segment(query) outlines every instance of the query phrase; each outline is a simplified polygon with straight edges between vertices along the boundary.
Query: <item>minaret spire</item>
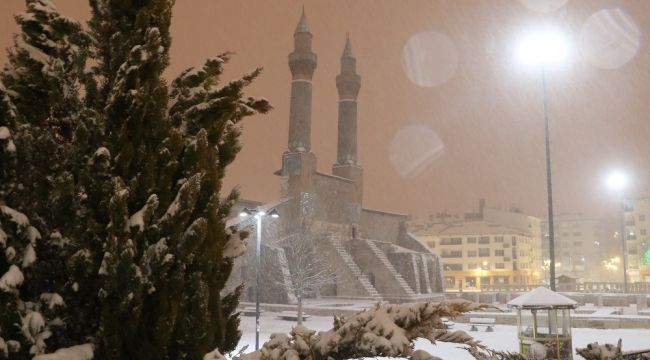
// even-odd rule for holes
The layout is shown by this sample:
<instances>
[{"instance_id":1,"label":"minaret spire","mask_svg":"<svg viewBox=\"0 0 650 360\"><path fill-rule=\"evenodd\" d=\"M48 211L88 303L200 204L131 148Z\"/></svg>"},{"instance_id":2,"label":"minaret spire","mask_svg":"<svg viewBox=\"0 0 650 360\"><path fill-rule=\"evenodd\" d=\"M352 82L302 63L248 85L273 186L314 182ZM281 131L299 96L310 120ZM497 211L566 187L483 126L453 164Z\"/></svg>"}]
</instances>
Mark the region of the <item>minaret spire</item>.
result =
<instances>
[{"instance_id":1,"label":"minaret spire","mask_svg":"<svg viewBox=\"0 0 650 360\"><path fill-rule=\"evenodd\" d=\"M310 31L307 22L304 5L303 4L301 17L297 26L294 33L299 33L301 32L310 33Z\"/></svg>"},{"instance_id":2,"label":"minaret spire","mask_svg":"<svg viewBox=\"0 0 650 360\"><path fill-rule=\"evenodd\" d=\"M351 42L348 34L341 58L341 73L337 76L336 81L339 97L338 141L337 164L341 165L350 164L356 165L358 161L357 156L357 98L360 88L360 77L356 72L356 60L353 55Z\"/></svg>"},{"instance_id":3,"label":"minaret spire","mask_svg":"<svg viewBox=\"0 0 650 360\"><path fill-rule=\"evenodd\" d=\"M352 51L352 48L350 40L349 33L346 33L346 40L342 56L342 58L347 57L354 58Z\"/></svg>"},{"instance_id":4,"label":"minaret spire","mask_svg":"<svg viewBox=\"0 0 650 360\"><path fill-rule=\"evenodd\" d=\"M312 52L312 34L310 33L305 12L303 7L302 13L294 34L294 50L289 56L289 65L292 75L289 136L288 149L291 152L310 152L311 113L312 93L312 81L313 74L317 65L317 58L316 54Z\"/></svg>"},{"instance_id":5,"label":"minaret spire","mask_svg":"<svg viewBox=\"0 0 650 360\"><path fill-rule=\"evenodd\" d=\"M357 149L357 99L361 84L361 79L356 70L356 59L353 54L350 38L348 33L345 43L341 58L341 72L336 78L336 83L339 96L338 129L337 156L337 161L333 166L332 170L334 174L354 181L356 186L357 200L360 205L362 198L363 172L358 162Z\"/></svg>"}]
</instances>

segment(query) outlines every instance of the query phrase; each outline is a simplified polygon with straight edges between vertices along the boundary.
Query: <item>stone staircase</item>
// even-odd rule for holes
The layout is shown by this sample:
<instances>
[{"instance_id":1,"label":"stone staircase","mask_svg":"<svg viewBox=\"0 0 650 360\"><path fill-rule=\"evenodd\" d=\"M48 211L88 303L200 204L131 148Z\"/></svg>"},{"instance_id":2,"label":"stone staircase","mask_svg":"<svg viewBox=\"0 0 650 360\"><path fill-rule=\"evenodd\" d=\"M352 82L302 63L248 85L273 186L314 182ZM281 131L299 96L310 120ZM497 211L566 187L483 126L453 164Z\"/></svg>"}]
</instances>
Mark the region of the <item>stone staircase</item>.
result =
<instances>
[{"instance_id":1,"label":"stone staircase","mask_svg":"<svg viewBox=\"0 0 650 360\"><path fill-rule=\"evenodd\" d=\"M329 237L330 242L341 258L345 263L350 271L359 281L368 295L370 297L377 300L381 300L382 298L378 291L376 289L371 283L369 279L362 271L359 267L354 261L352 257L342 244L340 239L333 237Z\"/></svg>"},{"instance_id":2,"label":"stone staircase","mask_svg":"<svg viewBox=\"0 0 650 360\"><path fill-rule=\"evenodd\" d=\"M393 276L400 286L406 295L412 297L416 296L415 292L412 289L401 275L394 267L388 258L382 250L377 247L373 241L369 240L364 240L368 246L376 256Z\"/></svg>"}]
</instances>

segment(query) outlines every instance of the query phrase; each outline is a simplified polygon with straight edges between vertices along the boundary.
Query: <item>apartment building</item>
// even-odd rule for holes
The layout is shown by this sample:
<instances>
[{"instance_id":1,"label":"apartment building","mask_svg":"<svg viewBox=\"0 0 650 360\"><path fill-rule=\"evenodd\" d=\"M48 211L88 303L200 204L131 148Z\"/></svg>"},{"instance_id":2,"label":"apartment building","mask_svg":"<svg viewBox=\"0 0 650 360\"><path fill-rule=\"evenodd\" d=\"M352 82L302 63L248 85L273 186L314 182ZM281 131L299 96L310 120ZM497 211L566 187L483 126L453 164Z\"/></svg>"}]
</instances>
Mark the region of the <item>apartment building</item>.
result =
<instances>
[{"instance_id":1,"label":"apartment building","mask_svg":"<svg viewBox=\"0 0 650 360\"><path fill-rule=\"evenodd\" d=\"M627 253L628 277L628 282L650 282L650 196L644 196L633 199L624 201L624 223Z\"/></svg>"},{"instance_id":2,"label":"apartment building","mask_svg":"<svg viewBox=\"0 0 650 360\"><path fill-rule=\"evenodd\" d=\"M543 278L540 263L541 257L540 230L526 231L484 220L470 220L447 223L440 223L434 224L425 230L418 231L415 235L441 257L443 264L443 272L447 289L472 290L480 290L482 285L531 284L539 284ZM511 214L516 218L525 215L519 214ZM529 226L534 227L535 221ZM482 212L485 218L487 212ZM536 225L539 229L539 219Z\"/></svg>"},{"instance_id":3,"label":"apartment building","mask_svg":"<svg viewBox=\"0 0 650 360\"><path fill-rule=\"evenodd\" d=\"M556 276L565 275L581 281L587 282L604 281L604 272L609 271L602 266L608 253L604 248L607 241L607 235L604 220L580 215L562 215L554 217L554 232ZM548 267L549 259L548 222L543 220L542 225L543 238L542 247L542 257L545 261L544 266Z\"/></svg>"}]
</instances>

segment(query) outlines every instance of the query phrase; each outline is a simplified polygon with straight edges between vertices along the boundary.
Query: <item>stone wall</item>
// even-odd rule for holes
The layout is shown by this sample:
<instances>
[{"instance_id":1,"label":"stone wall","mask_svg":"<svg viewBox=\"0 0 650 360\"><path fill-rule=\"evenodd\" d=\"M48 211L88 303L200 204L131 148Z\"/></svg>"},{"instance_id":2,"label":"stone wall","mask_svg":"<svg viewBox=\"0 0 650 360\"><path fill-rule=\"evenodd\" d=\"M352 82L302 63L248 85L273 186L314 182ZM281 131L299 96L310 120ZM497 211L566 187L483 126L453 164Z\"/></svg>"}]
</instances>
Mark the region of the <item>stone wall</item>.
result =
<instances>
[{"instance_id":1,"label":"stone wall","mask_svg":"<svg viewBox=\"0 0 650 360\"><path fill-rule=\"evenodd\" d=\"M425 253L432 253L429 247L410 233L406 232L404 228L404 231L400 231L400 237L399 235L398 245L418 252Z\"/></svg>"},{"instance_id":2,"label":"stone wall","mask_svg":"<svg viewBox=\"0 0 650 360\"><path fill-rule=\"evenodd\" d=\"M342 224L359 223L360 211L360 206L357 200L357 193L356 186L353 181L336 176L320 173L316 173L313 177L315 193L317 200L317 205L315 208L315 218L321 221Z\"/></svg>"},{"instance_id":3,"label":"stone wall","mask_svg":"<svg viewBox=\"0 0 650 360\"><path fill-rule=\"evenodd\" d=\"M426 281L422 275L421 259L416 259L416 264L414 268L412 254L410 253L402 252L398 253L394 252L385 252L391 263L409 285L416 294L423 293L427 293L426 285Z\"/></svg>"},{"instance_id":4,"label":"stone wall","mask_svg":"<svg viewBox=\"0 0 650 360\"><path fill-rule=\"evenodd\" d=\"M400 228L404 226L406 219L406 215L385 212L368 209L363 209L361 212L361 217L360 230L362 238L389 242L397 244L400 234Z\"/></svg>"}]
</instances>

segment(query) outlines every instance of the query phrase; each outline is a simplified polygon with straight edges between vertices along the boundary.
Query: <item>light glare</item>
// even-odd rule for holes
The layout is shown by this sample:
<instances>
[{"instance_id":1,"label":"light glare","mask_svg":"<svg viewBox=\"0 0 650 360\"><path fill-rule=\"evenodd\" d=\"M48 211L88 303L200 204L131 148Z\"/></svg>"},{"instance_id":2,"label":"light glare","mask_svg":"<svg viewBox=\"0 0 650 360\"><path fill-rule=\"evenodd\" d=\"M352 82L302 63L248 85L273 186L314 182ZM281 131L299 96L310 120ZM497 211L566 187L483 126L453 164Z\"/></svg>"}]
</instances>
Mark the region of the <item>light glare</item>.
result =
<instances>
[{"instance_id":1,"label":"light glare","mask_svg":"<svg viewBox=\"0 0 650 360\"><path fill-rule=\"evenodd\" d=\"M621 191L627 186L628 182L628 178L622 171L616 171L611 173L607 176L606 183L607 187L612 190L617 191Z\"/></svg>"},{"instance_id":2,"label":"light glare","mask_svg":"<svg viewBox=\"0 0 650 360\"><path fill-rule=\"evenodd\" d=\"M526 65L539 66L543 66L560 64L566 60L568 53L568 48L566 39L558 30L546 29L531 34L521 41L517 49L517 56L520 61Z\"/></svg>"}]
</instances>

